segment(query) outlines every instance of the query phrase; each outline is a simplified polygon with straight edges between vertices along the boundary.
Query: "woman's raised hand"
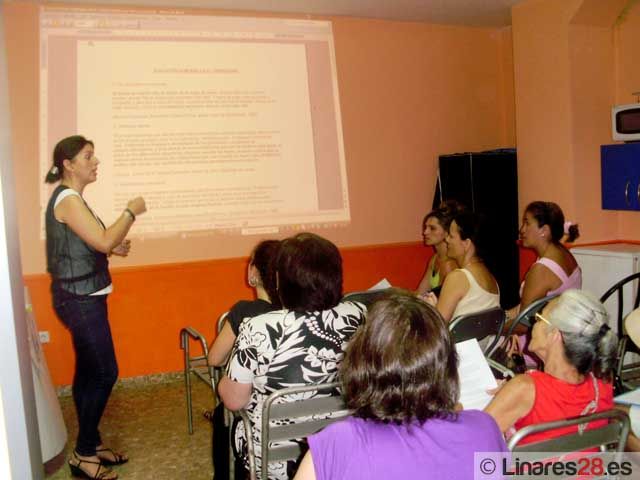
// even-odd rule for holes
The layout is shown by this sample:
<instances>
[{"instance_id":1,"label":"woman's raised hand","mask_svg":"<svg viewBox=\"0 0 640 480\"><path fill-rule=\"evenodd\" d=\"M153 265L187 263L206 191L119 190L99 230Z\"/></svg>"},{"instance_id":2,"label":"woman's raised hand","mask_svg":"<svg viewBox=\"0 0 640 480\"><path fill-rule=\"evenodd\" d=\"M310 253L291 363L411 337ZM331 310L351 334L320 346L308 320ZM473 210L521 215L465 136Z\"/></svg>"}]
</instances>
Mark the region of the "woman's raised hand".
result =
<instances>
[{"instance_id":1,"label":"woman's raised hand","mask_svg":"<svg viewBox=\"0 0 640 480\"><path fill-rule=\"evenodd\" d=\"M425 292L417 295L418 298L429 304L434 307L437 305L438 301L438 297L432 292Z\"/></svg>"},{"instance_id":2,"label":"woman's raised hand","mask_svg":"<svg viewBox=\"0 0 640 480\"><path fill-rule=\"evenodd\" d=\"M137 216L143 214L147 210L145 201L143 197L136 197L128 202L127 207L129 209Z\"/></svg>"},{"instance_id":3,"label":"woman's raised hand","mask_svg":"<svg viewBox=\"0 0 640 480\"><path fill-rule=\"evenodd\" d=\"M111 252L112 254L124 257L128 256L131 246L131 241L127 239L126 238L123 242L116 246Z\"/></svg>"}]
</instances>

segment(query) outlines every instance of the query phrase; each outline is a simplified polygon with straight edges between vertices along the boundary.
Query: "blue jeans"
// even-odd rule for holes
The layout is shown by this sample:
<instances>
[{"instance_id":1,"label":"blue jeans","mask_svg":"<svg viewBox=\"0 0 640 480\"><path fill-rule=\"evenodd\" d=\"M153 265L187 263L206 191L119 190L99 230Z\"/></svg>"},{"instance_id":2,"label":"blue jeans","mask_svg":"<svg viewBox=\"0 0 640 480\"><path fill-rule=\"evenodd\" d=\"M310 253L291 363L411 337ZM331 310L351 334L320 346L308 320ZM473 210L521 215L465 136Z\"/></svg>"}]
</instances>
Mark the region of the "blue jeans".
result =
<instances>
[{"instance_id":1,"label":"blue jeans","mask_svg":"<svg viewBox=\"0 0 640 480\"><path fill-rule=\"evenodd\" d=\"M77 454L84 456L96 455L96 446L102 444L98 427L113 386L117 380L118 370L108 318L106 299L107 295L91 296L78 296L52 287L54 308L58 316L71 333L76 356L76 363L72 391L78 419L79 429L76 445Z\"/></svg>"}]
</instances>

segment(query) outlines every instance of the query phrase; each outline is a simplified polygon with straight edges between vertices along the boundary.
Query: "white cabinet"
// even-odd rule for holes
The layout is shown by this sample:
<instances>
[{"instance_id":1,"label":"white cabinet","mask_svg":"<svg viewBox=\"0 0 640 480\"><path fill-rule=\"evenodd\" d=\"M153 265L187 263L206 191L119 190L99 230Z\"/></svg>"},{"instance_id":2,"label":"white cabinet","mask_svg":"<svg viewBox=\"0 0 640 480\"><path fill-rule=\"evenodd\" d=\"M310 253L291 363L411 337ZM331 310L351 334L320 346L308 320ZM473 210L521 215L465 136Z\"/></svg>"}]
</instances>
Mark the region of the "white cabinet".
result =
<instances>
[{"instance_id":1,"label":"white cabinet","mask_svg":"<svg viewBox=\"0 0 640 480\"><path fill-rule=\"evenodd\" d=\"M576 247L571 250L582 270L582 288L591 292L599 299L613 284L640 270L640 245L628 244L611 244L586 247ZM610 317L610 325L617 333L617 299L615 294L607 300L605 305ZM631 282L625 288L625 316L629 313L632 305L632 287L635 292L635 282Z\"/></svg>"}]
</instances>

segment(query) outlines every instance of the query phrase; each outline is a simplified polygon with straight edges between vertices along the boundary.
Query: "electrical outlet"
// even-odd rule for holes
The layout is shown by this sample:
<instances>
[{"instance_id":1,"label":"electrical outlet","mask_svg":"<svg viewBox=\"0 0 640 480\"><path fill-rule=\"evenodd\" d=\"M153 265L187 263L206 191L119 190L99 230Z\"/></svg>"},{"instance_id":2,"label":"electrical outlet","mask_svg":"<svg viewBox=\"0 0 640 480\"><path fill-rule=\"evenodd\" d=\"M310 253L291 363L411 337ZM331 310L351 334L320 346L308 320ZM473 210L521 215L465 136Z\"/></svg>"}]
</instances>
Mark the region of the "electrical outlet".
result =
<instances>
[{"instance_id":1,"label":"electrical outlet","mask_svg":"<svg viewBox=\"0 0 640 480\"><path fill-rule=\"evenodd\" d=\"M40 343L42 344L49 343L50 341L50 335L49 331L40 331L39 334Z\"/></svg>"}]
</instances>

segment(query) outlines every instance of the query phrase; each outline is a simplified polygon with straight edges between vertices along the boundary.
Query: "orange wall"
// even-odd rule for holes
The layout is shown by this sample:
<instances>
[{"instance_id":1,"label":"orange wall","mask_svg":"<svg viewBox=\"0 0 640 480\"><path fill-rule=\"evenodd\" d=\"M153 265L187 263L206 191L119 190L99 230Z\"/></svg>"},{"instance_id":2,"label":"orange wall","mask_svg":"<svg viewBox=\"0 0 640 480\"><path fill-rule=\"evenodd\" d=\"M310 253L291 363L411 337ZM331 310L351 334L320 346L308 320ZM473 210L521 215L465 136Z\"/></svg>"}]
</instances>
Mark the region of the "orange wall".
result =
<instances>
[{"instance_id":1,"label":"orange wall","mask_svg":"<svg viewBox=\"0 0 640 480\"><path fill-rule=\"evenodd\" d=\"M158 266L119 268L113 270L114 293L109 296L109 315L121 377L126 377L182 370L183 363L179 340L179 332L182 327L190 325L199 330L209 340L213 340L216 318L236 301L243 298L251 298L251 291L243 280L246 275L246 258L229 259ZM343 249L344 283L345 292L366 289L385 276L394 286L415 289L420 279L432 250L417 243ZM43 346L53 381L57 385L71 384L74 365L74 356L69 334L56 317L51 305L48 277L43 274L26 276L25 281L31 295L35 318L39 329L50 331L51 342Z\"/></svg>"}]
</instances>

